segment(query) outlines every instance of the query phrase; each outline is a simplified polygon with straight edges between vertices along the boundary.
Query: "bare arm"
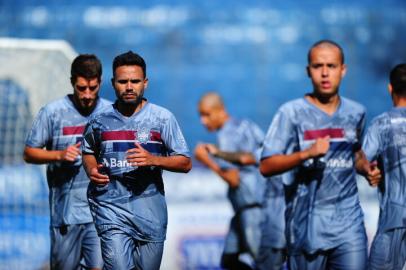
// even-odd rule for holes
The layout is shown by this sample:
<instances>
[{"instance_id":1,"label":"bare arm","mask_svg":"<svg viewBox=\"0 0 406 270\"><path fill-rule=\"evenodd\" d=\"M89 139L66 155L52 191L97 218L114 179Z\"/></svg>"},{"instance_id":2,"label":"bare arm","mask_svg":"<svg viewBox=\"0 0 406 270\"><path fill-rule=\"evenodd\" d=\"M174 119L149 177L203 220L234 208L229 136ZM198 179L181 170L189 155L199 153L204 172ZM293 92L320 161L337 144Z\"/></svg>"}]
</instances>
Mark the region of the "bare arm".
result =
<instances>
[{"instance_id":1,"label":"bare arm","mask_svg":"<svg viewBox=\"0 0 406 270\"><path fill-rule=\"evenodd\" d=\"M40 148L36 148L27 146L25 147L23 157L26 162L36 164L42 164L60 161L74 162L81 153L79 148L81 143L80 142L73 145L68 146L65 150L48 150Z\"/></svg>"},{"instance_id":2,"label":"bare arm","mask_svg":"<svg viewBox=\"0 0 406 270\"><path fill-rule=\"evenodd\" d=\"M252 165L257 164L255 158L252 153L246 152L227 152L219 150L218 147L212 144L207 144L205 145L207 149L213 156L218 157L229 162L241 165Z\"/></svg>"},{"instance_id":3,"label":"bare arm","mask_svg":"<svg viewBox=\"0 0 406 270\"><path fill-rule=\"evenodd\" d=\"M377 165L377 162L369 162L366 157L364 151L360 150L356 152L355 157L355 166L358 173L362 175L366 178L370 185L374 187L378 185L382 178L381 173Z\"/></svg>"},{"instance_id":4,"label":"bare arm","mask_svg":"<svg viewBox=\"0 0 406 270\"><path fill-rule=\"evenodd\" d=\"M139 143L135 143L135 148L127 150L127 161L134 166L142 167L143 166L157 166L161 168L169 171L178 172L182 172L186 173L191 170L192 164L191 159L185 156L180 155L170 156L157 156L152 154L142 147Z\"/></svg>"},{"instance_id":5,"label":"bare arm","mask_svg":"<svg viewBox=\"0 0 406 270\"><path fill-rule=\"evenodd\" d=\"M200 144L196 146L195 151L195 155L196 159L203 163L205 165L211 170L222 178L231 188L235 188L239 186L240 181L239 176L239 171L238 169L234 169L222 170L218 164L209 157L209 153L207 148L205 144Z\"/></svg>"},{"instance_id":6,"label":"bare arm","mask_svg":"<svg viewBox=\"0 0 406 270\"><path fill-rule=\"evenodd\" d=\"M97 163L95 156L94 156L90 154L84 154L82 160L83 166L90 180L95 183L100 185L104 185L108 183L110 178L106 175L99 172L100 168L104 166L103 165Z\"/></svg>"},{"instance_id":7,"label":"bare arm","mask_svg":"<svg viewBox=\"0 0 406 270\"><path fill-rule=\"evenodd\" d=\"M261 160L260 165L260 172L265 176L271 176L285 172L290 170L298 166L308 159L313 158L324 156L327 152L329 148L329 136L317 139L315 143L310 147L302 151L295 152L291 154L283 155L275 155Z\"/></svg>"}]
</instances>

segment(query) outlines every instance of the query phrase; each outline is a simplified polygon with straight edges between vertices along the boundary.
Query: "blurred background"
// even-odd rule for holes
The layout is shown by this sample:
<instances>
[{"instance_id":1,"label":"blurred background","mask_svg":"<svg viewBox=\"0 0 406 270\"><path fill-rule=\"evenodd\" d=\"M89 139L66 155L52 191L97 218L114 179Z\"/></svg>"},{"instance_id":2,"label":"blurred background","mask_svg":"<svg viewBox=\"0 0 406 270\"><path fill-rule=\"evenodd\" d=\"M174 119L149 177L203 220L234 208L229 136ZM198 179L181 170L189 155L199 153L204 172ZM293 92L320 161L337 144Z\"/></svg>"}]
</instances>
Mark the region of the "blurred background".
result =
<instances>
[{"instance_id":1,"label":"blurred background","mask_svg":"<svg viewBox=\"0 0 406 270\"><path fill-rule=\"evenodd\" d=\"M406 4L405 0L352 1L348 0L334 1L308 0L304 1L260 0L243 1L231 0L188 1L184 0L149 1L111 0L0 0L0 269L46 269L49 252L47 187L43 167L24 165L21 158L25 135L41 105L72 91L69 81L70 63L77 53L95 53L102 61L104 70L101 96L111 100L116 99L110 84L112 59L119 54L132 49L146 59L149 84L146 95L151 102L164 106L173 112L179 121L191 151L198 141L215 142L215 136L207 132L200 123L196 108L199 97L208 90L216 90L221 94L231 115L250 118L266 131L274 113L282 103L312 90L305 72L308 48L319 39L331 39L343 46L348 70L340 90L342 94L363 104L368 110L368 120L392 106L387 91L388 73L393 66L406 60ZM187 175L166 174L166 188L169 207L169 227L162 269L217 269L223 241L231 211L225 198L226 186L215 176L194 162L194 169ZM369 237L375 233L377 212L375 192L360 179L359 184Z\"/></svg>"}]
</instances>

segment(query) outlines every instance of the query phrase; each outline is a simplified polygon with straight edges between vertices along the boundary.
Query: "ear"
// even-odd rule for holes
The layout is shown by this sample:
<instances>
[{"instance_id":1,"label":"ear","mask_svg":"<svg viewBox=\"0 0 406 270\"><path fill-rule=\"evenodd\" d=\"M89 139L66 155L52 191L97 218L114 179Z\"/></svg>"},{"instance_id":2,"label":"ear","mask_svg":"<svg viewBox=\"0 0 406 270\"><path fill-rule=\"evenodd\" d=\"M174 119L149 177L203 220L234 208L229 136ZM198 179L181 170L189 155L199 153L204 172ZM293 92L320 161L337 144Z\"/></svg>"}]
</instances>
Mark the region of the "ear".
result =
<instances>
[{"instance_id":1,"label":"ear","mask_svg":"<svg viewBox=\"0 0 406 270\"><path fill-rule=\"evenodd\" d=\"M144 81L144 88L145 90L148 86L148 82L149 82L148 78L145 78Z\"/></svg>"},{"instance_id":2,"label":"ear","mask_svg":"<svg viewBox=\"0 0 406 270\"><path fill-rule=\"evenodd\" d=\"M346 64L342 64L341 76L342 78L346 75L347 69L347 65Z\"/></svg>"},{"instance_id":3,"label":"ear","mask_svg":"<svg viewBox=\"0 0 406 270\"><path fill-rule=\"evenodd\" d=\"M115 82L114 78L111 78L111 83L114 89L114 80Z\"/></svg>"},{"instance_id":4,"label":"ear","mask_svg":"<svg viewBox=\"0 0 406 270\"><path fill-rule=\"evenodd\" d=\"M389 82L388 87L388 91L392 97L393 89L393 88L391 84Z\"/></svg>"}]
</instances>

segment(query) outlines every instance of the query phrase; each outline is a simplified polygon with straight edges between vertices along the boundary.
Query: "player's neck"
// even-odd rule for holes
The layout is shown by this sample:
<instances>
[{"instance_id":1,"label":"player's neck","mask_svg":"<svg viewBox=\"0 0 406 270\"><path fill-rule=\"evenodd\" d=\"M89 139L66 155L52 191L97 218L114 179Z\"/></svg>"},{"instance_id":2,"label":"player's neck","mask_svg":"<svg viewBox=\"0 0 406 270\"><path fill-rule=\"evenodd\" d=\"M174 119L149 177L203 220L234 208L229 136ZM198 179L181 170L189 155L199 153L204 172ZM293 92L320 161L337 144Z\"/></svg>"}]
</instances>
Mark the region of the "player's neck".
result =
<instances>
[{"instance_id":1,"label":"player's neck","mask_svg":"<svg viewBox=\"0 0 406 270\"><path fill-rule=\"evenodd\" d=\"M397 107L406 107L406 98L401 97L397 97L393 99L394 106Z\"/></svg>"},{"instance_id":2,"label":"player's neck","mask_svg":"<svg viewBox=\"0 0 406 270\"><path fill-rule=\"evenodd\" d=\"M117 110L122 114L127 117L129 117L135 114L141 110L145 105L148 102L144 99L142 99L141 102L135 103L127 103L121 102L119 99L117 102Z\"/></svg>"},{"instance_id":3,"label":"player's neck","mask_svg":"<svg viewBox=\"0 0 406 270\"><path fill-rule=\"evenodd\" d=\"M340 103L340 98L338 94L336 94L332 96L325 96L317 95L317 93L310 93L312 94L307 94L305 97L308 101L318 108L324 112L329 115L333 115L336 111Z\"/></svg>"}]
</instances>

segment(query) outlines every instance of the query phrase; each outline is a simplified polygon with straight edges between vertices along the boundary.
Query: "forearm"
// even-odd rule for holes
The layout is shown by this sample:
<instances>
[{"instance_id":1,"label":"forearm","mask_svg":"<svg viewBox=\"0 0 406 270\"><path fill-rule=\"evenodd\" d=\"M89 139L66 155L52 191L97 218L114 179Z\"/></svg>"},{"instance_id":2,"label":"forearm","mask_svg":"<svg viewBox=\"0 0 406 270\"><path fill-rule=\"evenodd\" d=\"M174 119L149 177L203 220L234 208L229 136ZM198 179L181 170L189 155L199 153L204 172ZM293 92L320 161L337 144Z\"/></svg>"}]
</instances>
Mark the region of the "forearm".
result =
<instances>
[{"instance_id":1,"label":"forearm","mask_svg":"<svg viewBox=\"0 0 406 270\"><path fill-rule=\"evenodd\" d=\"M287 155L275 155L261 160L260 165L260 171L262 175L267 176L271 176L283 173L292 169L302 164L306 160L310 158L310 154L308 150L300 151Z\"/></svg>"},{"instance_id":2,"label":"forearm","mask_svg":"<svg viewBox=\"0 0 406 270\"><path fill-rule=\"evenodd\" d=\"M23 159L28 163L38 164L42 164L60 161L62 161L62 152L64 151L58 150L46 150L46 149L30 147L26 146L24 150Z\"/></svg>"},{"instance_id":3,"label":"forearm","mask_svg":"<svg viewBox=\"0 0 406 270\"><path fill-rule=\"evenodd\" d=\"M215 155L215 156L232 163L243 165L251 165L256 164L256 161L252 154L244 152L228 152L218 151Z\"/></svg>"},{"instance_id":4,"label":"forearm","mask_svg":"<svg viewBox=\"0 0 406 270\"><path fill-rule=\"evenodd\" d=\"M94 155L90 154L83 154L82 161L83 166L89 178L90 178L91 170L98 167L97 161Z\"/></svg>"},{"instance_id":5,"label":"forearm","mask_svg":"<svg viewBox=\"0 0 406 270\"><path fill-rule=\"evenodd\" d=\"M355 154L355 166L357 173L362 174L360 175L366 176L368 173L367 169L369 166L369 162L366 157L363 151L357 151Z\"/></svg>"},{"instance_id":6,"label":"forearm","mask_svg":"<svg viewBox=\"0 0 406 270\"><path fill-rule=\"evenodd\" d=\"M157 156L155 157L155 161L153 165L169 171L178 172L182 172L186 173L191 170L192 164L191 159L188 157L180 155L175 155L177 156Z\"/></svg>"}]
</instances>

